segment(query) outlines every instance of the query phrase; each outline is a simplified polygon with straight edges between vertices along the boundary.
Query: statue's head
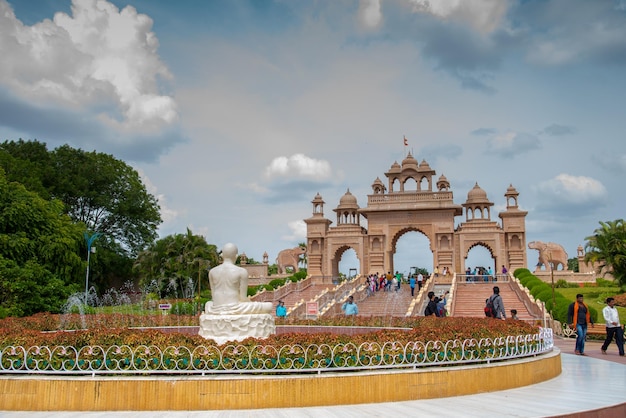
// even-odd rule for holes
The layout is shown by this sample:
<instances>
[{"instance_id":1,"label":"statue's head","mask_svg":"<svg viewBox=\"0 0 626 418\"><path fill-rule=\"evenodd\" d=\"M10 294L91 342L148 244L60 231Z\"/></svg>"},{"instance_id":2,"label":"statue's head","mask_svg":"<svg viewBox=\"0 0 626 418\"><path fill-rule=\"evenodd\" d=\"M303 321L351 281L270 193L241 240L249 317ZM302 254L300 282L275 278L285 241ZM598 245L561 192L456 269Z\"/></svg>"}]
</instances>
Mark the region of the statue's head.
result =
<instances>
[{"instance_id":1,"label":"statue's head","mask_svg":"<svg viewBox=\"0 0 626 418\"><path fill-rule=\"evenodd\" d=\"M231 243L228 243L223 246L222 250L221 255L224 261L228 260L229 261L234 263L236 260L238 252L238 250L237 246Z\"/></svg>"}]
</instances>

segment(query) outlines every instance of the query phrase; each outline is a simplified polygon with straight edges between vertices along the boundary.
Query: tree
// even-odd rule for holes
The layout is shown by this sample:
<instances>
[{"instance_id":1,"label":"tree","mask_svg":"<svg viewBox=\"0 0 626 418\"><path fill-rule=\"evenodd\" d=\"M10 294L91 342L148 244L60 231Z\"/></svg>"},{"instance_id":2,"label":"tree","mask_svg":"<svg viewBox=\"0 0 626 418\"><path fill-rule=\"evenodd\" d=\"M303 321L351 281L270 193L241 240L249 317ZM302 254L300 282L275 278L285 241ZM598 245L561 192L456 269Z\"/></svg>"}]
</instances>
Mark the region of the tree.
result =
<instances>
[{"instance_id":1,"label":"tree","mask_svg":"<svg viewBox=\"0 0 626 418\"><path fill-rule=\"evenodd\" d=\"M577 273L579 272L579 263L578 258L569 258L567 261L567 269Z\"/></svg>"},{"instance_id":2,"label":"tree","mask_svg":"<svg viewBox=\"0 0 626 418\"><path fill-rule=\"evenodd\" d=\"M49 186L51 196L60 199L66 204L67 213L77 222L83 222L89 230L100 232L120 243L122 249L127 250L132 257L156 239L158 225L162 222L159 211L159 207L155 197L148 193L137 172L132 167L108 154L82 151L65 145L56 149L52 155L53 174Z\"/></svg>"},{"instance_id":3,"label":"tree","mask_svg":"<svg viewBox=\"0 0 626 418\"><path fill-rule=\"evenodd\" d=\"M155 240L157 228L161 221L158 204L155 197L148 193L137 172L131 167L110 155L95 152L87 152L65 145L49 152L45 144L37 141L20 141L6 141L0 145L0 166L5 168L7 180L21 183L29 190L37 193L45 200L60 200L64 205L64 210L76 223L81 224L83 229L103 234L97 241L98 252L91 262L92 283L98 287L102 287L120 283L132 278L132 266L135 256ZM86 259L86 245L83 239L79 251L80 256Z\"/></svg>"},{"instance_id":4,"label":"tree","mask_svg":"<svg viewBox=\"0 0 626 418\"><path fill-rule=\"evenodd\" d=\"M12 142L6 141L0 145L0 166L4 169L7 181L11 182L14 181L21 183L29 190L38 193L43 199L50 200L49 191L44 187L44 183L47 183L47 177L50 172L50 156L45 143L41 143L37 141L24 141L21 139L16 142Z\"/></svg>"},{"instance_id":5,"label":"tree","mask_svg":"<svg viewBox=\"0 0 626 418\"><path fill-rule=\"evenodd\" d=\"M609 272L621 286L626 286L626 224L622 218L614 221L600 222L601 227L596 229L593 235L586 238L587 242L585 246L586 250L585 261L598 263L598 271L605 269L605 274Z\"/></svg>"},{"instance_id":6,"label":"tree","mask_svg":"<svg viewBox=\"0 0 626 418\"><path fill-rule=\"evenodd\" d=\"M78 254L84 226L73 223L69 217L63 213L63 205L57 201L46 201L36 193L29 191L21 184L7 181L4 171L0 170L0 316L10 315L15 316L29 315L41 311L59 312L69 295L80 288L86 267Z\"/></svg>"},{"instance_id":7,"label":"tree","mask_svg":"<svg viewBox=\"0 0 626 418\"><path fill-rule=\"evenodd\" d=\"M203 289L208 288L208 269L219 264L219 256L216 245L208 244L204 237L193 234L191 230L187 229L186 234L180 234L170 235L158 240L146 250L140 253L134 266L135 271L139 274L141 286L145 288L150 288L154 285L160 297L169 296L189 297L189 285L193 283L193 290L197 289L199 280L204 282Z\"/></svg>"}]
</instances>

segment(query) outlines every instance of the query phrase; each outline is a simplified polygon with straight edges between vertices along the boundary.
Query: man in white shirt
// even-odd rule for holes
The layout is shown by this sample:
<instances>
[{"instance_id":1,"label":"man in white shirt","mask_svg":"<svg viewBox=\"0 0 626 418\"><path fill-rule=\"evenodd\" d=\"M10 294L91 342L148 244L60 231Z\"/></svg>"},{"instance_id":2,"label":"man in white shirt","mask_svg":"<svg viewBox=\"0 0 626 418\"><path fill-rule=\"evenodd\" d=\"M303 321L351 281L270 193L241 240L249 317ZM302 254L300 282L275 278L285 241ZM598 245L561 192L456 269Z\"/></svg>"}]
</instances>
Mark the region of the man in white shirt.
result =
<instances>
[{"instance_id":1,"label":"man in white shirt","mask_svg":"<svg viewBox=\"0 0 626 418\"><path fill-rule=\"evenodd\" d=\"M610 297L606 299L607 306L602 310L606 325L606 338L601 348L602 353L605 354L607 349L614 337L619 351L619 356L624 356L624 339L623 330L620 324L618 310L614 307L615 303L614 298Z\"/></svg>"}]
</instances>

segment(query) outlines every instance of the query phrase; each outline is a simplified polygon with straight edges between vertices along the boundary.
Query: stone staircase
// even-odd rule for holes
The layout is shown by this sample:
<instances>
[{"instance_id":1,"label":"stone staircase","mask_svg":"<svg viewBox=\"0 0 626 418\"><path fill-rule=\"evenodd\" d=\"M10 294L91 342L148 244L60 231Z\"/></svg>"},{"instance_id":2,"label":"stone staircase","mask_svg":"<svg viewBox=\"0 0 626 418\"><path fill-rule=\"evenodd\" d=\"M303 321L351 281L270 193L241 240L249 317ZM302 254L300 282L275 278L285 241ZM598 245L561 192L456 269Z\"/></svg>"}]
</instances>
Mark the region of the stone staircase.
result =
<instances>
[{"instance_id":1,"label":"stone staircase","mask_svg":"<svg viewBox=\"0 0 626 418\"><path fill-rule=\"evenodd\" d=\"M529 321L534 319L534 318L512 288L510 283L506 282L486 283L477 282L473 283L461 283L457 284L454 296L452 316L459 317L485 317L484 310L486 299L493 294L493 289L494 285L498 286L500 290L506 312L506 317L510 319L510 313L511 309L517 309L519 320Z\"/></svg>"},{"instance_id":2,"label":"stone staircase","mask_svg":"<svg viewBox=\"0 0 626 418\"><path fill-rule=\"evenodd\" d=\"M410 287L406 284L402 284L400 291L379 291L368 297L358 302L359 316L385 316L404 317L411 302L411 296ZM414 293L417 295L417 291Z\"/></svg>"},{"instance_id":3,"label":"stone staircase","mask_svg":"<svg viewBox=\"0 0 626 418\"><path fill-rule=\"evenodd\" d=\"M302 300L308 301L312 299L319 294L325 289L335 287L331 284L314 284L299 291L294 291L289 293L282 298L288 311L299 302Z\"/></svg>"}]
</instances>

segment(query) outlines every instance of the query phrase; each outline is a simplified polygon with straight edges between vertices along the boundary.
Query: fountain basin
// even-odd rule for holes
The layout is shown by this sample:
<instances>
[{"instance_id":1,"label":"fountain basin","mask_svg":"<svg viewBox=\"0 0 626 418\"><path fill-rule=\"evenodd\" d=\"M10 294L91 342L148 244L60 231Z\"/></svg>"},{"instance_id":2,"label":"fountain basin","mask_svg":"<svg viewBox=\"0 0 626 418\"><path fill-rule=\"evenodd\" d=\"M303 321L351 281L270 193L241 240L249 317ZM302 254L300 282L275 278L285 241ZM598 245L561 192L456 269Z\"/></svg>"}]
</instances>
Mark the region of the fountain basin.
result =
<instances>
[{"instance_id":1,"label":"fountain basin","mask_svg":"<svg viewBox=\"0 0 626 418\"><path fill-rule=\"evenodd\" d=\"M542 382L558 376L561 372L560 350L555 349L551 352L533 357L485 364L431 367L423 369L395 370L372 370L368 371L270 376L249 375L163 376L114 376L78 377L15 375L0 376L0 404L3 410L41 411L202 410L223 410L320 406L403 401L466 395L514 388ZM403 390L388 390L392 387Z\"/></svg>"}]
</instances>

